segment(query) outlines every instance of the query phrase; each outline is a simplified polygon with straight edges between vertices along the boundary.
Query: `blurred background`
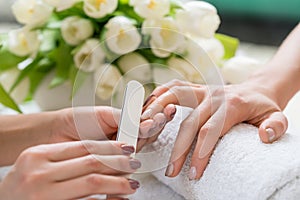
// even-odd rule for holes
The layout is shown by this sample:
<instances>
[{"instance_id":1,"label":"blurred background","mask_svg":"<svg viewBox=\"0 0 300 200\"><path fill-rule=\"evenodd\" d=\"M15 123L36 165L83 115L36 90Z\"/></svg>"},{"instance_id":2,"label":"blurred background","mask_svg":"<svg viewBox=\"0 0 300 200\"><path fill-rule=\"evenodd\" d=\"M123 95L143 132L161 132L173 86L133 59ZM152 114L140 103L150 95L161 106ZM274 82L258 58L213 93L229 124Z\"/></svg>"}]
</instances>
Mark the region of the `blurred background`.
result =
<instances>
[{"instance_id":1,"label":"blurred background","mask_svg":"<svg viewBox=\"0 0 300 200\"><path fill-rule=\"evenodd\" d=\"M300 20L300 0L253 0L249 1L241 0L205 0L216 6L221 17L222 23L220 27L219 32L231 35L239 38L241 41L267 45L278 46L286 36ZM2 25L13 22L15 21L11 13L10 7L14 0L0 0L0 24Z\"/></svg>"},{"instance_id":2,"label":"blurred background","mask_svg":"<svg viewBox=\"0 0 300 200\"><path fill-rule=\"evenodd\" d=\"M258 44L273 45L278 46L287 35L300 20L300 0L253 0L249 1L241 0L206 0L216 6L221 17L222 23L219 32L231 35L237 37L242 41L255 43Z\"/></svg>"}]
</instances>

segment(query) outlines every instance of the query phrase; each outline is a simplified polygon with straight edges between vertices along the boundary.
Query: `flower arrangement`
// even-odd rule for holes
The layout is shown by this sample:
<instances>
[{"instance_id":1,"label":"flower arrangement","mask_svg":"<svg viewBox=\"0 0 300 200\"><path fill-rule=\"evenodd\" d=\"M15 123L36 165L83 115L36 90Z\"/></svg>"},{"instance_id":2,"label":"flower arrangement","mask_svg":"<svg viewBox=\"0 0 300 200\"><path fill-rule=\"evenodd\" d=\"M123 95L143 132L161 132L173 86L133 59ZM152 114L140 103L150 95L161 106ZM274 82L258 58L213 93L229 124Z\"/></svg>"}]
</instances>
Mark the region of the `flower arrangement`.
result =
<instances>
[{"instance_id":1,"label":"flower arrangement","mask_svg":"<svg viewBox=\"0 0 300 200\"><path fill-rule=\"evenodd\" d=\"M8 34L0 35L0 102L5 105L20 112L17 104L32 96L41 82L52 70L56 73L50 84L50 88L56 87L70 80L73 86L79 76L82 80L91 73L94 77L96 95L101 99L108 99L112 97L114 87L121 78L130 79L135 79L145 84L150 83L155 83L158 76L169 76L162 69L168 68L179 74L186 80L197 83L203 83L202 75L195 69L194 65L205 67L201 61L199 51L190 44L190 40L203 48L214 62L221 66L223 60L233 57L238 45L238 40L221 34L216 34L220 21L216 8L210 4L202 1L195 1L184 3L174 0L25 0L17 0L11 8L18 22L24 26L19 29L10 31ZM74 96L78 87L74 87L71 92ZM20 97L16 97L15 93L19 94ZM130 73L133 69L136 72Z\"/></svg>"}]
</instances>

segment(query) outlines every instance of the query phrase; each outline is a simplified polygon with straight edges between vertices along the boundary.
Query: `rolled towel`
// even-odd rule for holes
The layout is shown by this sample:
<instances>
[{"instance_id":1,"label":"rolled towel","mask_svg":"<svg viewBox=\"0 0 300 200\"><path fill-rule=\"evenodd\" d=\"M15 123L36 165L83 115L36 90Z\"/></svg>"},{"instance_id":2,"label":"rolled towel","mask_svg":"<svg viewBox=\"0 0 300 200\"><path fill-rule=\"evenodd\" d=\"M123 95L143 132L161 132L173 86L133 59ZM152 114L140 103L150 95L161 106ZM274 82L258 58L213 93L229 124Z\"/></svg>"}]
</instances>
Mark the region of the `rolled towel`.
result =
<instances>
[{"instance_id":1,"label":"rolled towel","mask_svg":"<svg viewBox=\"0 0 300 200\"><path fill-rule=\"evenodd\" d=\"M144 148L142 153L138 154L138 158L142 160L143 166L142 172L147 172L152 171L154 176L163 183L167 185L186 199L191 200L199 199L203 200L208 199L210 200L227 199L233 200L238 199L248 200L271 199L300 199L300 134L288 133L278 141L272 144L264 144L260 141L257 128L253 126L245 124L241 124L236 126L225 136L219 142L202 177L199 181L189 181L188 176L190 159L188 159L179 175L175 178L171 178L165 177L165 170L169 160L170 155L179 127L180 122L190 113L191 109L183 108L178 107L178 111L173 121L168 124L156 142Z\"/></svg>"}]
</instances>

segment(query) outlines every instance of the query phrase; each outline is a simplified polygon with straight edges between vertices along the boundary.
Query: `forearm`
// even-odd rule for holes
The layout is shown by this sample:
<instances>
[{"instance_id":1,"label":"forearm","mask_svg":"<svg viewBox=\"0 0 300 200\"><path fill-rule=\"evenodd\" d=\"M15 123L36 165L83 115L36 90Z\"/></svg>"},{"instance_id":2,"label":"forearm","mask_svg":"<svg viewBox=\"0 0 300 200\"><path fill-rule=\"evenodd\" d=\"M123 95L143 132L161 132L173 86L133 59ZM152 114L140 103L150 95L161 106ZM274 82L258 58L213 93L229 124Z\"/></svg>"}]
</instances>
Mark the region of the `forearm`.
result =
<instances>
[{"instance_id":1,"label":"forearm","mask_svg":"<svg viewBox=\"0 0 300 200\"><path fill-rule=\"evenodd\" d=\"M55 112L49 112L47 113L42 113L26 115L0 116L0 166L8 165L12 164L23 150L31 146L48 143L51 136L51 127L53 127L55 116Z\"/></svg>"},{"instance_id":2,"label":"forearm","mask_svg":"<svg viewBox=\"0 0 300 200\"><path fill-rule=\"evenodd\" d=\"M289 35L282 44L277 52L273 58L267 63L266 67L261 70L253 75L249 80L251 82L256 82L262 86L268 89L273 93L276 100L281 109L284 109L289 101L300 88L300 23L296 27Z\"/></svg>"}]
</instances>

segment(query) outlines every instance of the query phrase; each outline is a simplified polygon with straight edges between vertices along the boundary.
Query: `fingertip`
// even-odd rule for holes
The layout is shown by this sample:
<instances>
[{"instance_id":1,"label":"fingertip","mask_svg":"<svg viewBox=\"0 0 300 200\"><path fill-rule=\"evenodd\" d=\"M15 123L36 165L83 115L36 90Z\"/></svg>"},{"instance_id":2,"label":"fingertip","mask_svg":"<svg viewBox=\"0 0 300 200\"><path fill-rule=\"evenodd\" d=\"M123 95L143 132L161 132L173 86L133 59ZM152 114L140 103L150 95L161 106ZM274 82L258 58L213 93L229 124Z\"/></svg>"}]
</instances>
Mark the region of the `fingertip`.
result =
<instances>
[{"instance_id":1,"label":"fingertip","mask_svg":"<svg viewBox=\"0 0 300 200\"><path fill-rule=\"evenodd\" d=\"M171 121L174 117L177 111L177 109L175 105L173 104L168 104L164 109L164 111L163 111L167 119L167 121Z\"/></svg>"},{"instance_id":2,"label":"fingertip","mask_svg":"<svg viewBox=\"0 0 300 200\"><path fill-rule=\"evenodd\" d=\"M287 129L288 125L288 121L284 114L281 112L275 112L277 113L273 113L264 121L263 121L259 128L259 135L262 142L267 143L271 143L277 140L283 135L284 135Z\"/></svg>"}]
</instances>

